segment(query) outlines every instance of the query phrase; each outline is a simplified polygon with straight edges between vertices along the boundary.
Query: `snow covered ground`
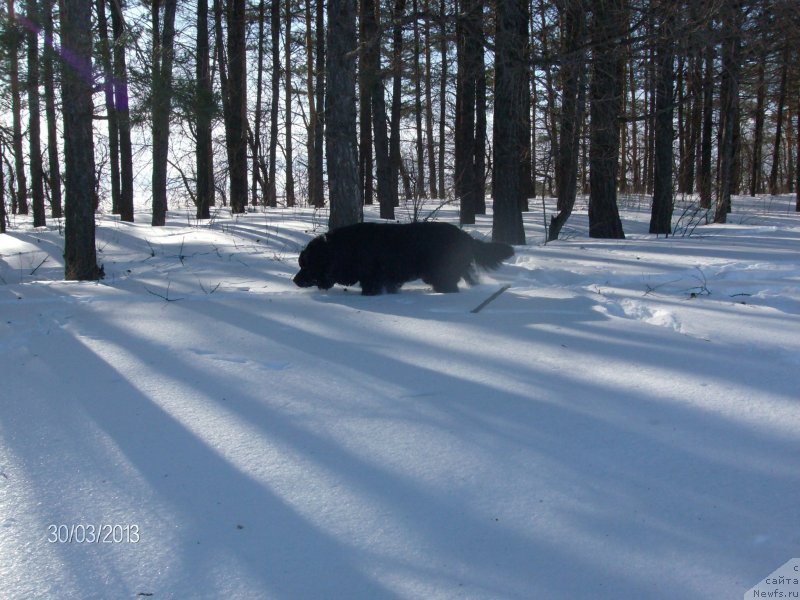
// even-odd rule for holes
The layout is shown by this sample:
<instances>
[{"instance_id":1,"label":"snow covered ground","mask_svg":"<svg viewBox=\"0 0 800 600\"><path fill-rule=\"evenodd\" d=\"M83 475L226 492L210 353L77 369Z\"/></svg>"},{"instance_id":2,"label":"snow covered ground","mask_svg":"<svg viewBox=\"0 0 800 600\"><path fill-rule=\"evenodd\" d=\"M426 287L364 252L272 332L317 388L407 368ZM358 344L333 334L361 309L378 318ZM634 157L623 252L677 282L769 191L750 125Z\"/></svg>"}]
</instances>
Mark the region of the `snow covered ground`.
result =
<instances>
[{"instance_id":1,"label":"snow covered ground","mask_svg":"<svg viewBox=\"0 0 800 600\"><path fill-rule=\"evenodd\" d=\"M307 210L275 210L232 218L222 212L200 226L182 211L172 212L165 228L99 218L98 249L107 277L102 283L62 282L62 237L57 226L37 231L23 225L0 237L0 598L305 599L551 599L736 598L800 551L800 220L787 196L737 200L728 226L697 226L687 211L680 225L685 237L648 236L646 204L630 198L623 207L627 241L588 239L585 210L573 216L564 241L544 245L541 208L525 216L530 244L479 285L456 295L434 294L419 281L395 295L362 298L356 289L300 290L291 283L299 250L323 229L324 217ZM512 287L476 315L469 311L506 282ZM467 229L475 236L488 235L490 217ZM438 218L455 221L455 210L445 207Z\"/></svg>"}]
</instances>

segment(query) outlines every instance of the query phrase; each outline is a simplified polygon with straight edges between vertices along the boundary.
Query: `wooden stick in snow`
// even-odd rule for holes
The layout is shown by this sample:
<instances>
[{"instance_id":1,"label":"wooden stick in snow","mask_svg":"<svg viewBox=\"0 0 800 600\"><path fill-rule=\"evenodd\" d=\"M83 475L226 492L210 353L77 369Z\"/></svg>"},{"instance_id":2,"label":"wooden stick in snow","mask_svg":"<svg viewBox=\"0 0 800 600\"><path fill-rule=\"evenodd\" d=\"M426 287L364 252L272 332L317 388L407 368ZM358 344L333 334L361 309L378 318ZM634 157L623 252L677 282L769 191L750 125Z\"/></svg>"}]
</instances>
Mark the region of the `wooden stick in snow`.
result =
<instances>
[{"instance_id":1,"label":"wooden stick in snow","mask_svg":"<svg viewBox=\"0 0 800 600\"><path fill-rule=\"evenodd\" d=\"M480 304L470 312L473 313L477 313L511 287L510 284L506 284L496 291L489 297Z\"/></svg>"}]
</instances>

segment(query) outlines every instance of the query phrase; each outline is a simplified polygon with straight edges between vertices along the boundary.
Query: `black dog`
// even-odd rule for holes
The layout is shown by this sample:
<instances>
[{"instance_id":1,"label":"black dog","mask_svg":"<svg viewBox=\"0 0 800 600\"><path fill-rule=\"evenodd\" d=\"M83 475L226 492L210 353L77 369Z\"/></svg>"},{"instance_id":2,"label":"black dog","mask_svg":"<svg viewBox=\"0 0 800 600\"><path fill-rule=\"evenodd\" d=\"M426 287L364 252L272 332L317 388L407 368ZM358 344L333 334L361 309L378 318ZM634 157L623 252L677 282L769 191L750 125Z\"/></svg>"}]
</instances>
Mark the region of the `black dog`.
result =
<instances>
[{"instance_id":1,"label":"black dog","mask_svg":"<svg viewBox=\"0 0 800 600\"><path fill-rule=\"evenodd\" d=\"M336 283L349 286L359 282L364 295L375 295L383 292L396 293L404 283L420 278L437 292L458 292L458 283L462 278L470 285L476 284L474 265L489 269L496 269L503 260L512 256L515 252L510 245L476 240L455 226L447 223L422 222L408 224L362 223L339 228L313 239L301 253L299 259L300 270L293 280L300 287L316 286L321 289L329 289Z\"/></svg>"}]
</instances>

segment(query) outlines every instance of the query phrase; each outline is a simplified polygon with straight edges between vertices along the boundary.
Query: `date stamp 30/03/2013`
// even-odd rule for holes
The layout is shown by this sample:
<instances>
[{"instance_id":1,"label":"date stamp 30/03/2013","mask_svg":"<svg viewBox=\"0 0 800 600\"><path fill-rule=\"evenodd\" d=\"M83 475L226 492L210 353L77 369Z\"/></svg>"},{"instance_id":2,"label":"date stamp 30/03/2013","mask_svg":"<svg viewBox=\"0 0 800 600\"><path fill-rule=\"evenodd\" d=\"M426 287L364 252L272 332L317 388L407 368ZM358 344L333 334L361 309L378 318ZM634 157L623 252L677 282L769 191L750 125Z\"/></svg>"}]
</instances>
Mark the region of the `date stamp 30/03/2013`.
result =
<instances>
[{"instance_id":1,"label":"date stamp 30/03/2013","mask_svg":"<svg viewBox=\"0 0 800 600\"><path fill-rule=\"evenodd\" d=\"M139 524L109 524L77 523L75 524L48 524L47 529L47 542L54 543L103 544L139 543L141 539Z\"/></svg>"}]
</instances>

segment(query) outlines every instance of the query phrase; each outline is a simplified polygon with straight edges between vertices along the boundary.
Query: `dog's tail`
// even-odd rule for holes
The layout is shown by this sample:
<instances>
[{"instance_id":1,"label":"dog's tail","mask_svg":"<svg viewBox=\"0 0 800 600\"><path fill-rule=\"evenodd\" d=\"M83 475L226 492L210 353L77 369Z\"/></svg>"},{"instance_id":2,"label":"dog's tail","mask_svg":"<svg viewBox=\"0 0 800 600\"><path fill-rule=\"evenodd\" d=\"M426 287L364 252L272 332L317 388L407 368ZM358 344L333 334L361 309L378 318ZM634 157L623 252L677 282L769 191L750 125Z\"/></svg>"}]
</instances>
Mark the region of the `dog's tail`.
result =
<instances>
[{"instance_id":1,"label":"dog's tail","mask_svg":"<svg viewBox=\"0 0 800 600\"><path fill-rule=\"evenodd\" d=\"M494 242L484 242L473 238L473 251L475 263L480 266L486 269L497 269L504 260L514 255L514 250L512 246L504 243Z\"/></svg>"}]
</instances>

